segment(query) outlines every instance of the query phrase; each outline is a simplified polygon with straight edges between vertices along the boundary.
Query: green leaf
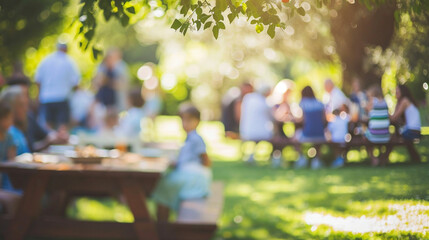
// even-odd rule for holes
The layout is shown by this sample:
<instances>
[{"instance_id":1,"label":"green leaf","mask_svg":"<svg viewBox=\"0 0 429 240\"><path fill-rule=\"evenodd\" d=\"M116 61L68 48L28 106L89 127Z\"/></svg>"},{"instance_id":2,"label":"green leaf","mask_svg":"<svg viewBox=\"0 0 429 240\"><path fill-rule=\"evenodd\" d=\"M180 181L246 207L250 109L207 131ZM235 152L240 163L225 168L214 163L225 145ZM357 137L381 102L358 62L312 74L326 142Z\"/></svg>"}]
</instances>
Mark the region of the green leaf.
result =
<instances>
[{"instance_id":1,"label":"green leaf","mask_svg":"<svg viewBox=\"0 0 429 240\"><path fill-rule=\"evenodd\" d=\"M189 5L183 5L180 11L180 14L185 15L186 15L189 10Z\"/></svg>"},{"instance_id":2,"label":"green leaf","mask_svg":"<svg viewBox=\"0 0 429 240\"><path fill-rule=\"evenodd\" d=\"M215 25L212 30L213 34L216 40L217 38L218 40L219 29L220 28L216 25Z\"/></svg>"},{"instance_id":3,"label":"green leaf","mask_svg":"<svg viewBox=\"0 0 429 240\"><path fill-rule=\"evenodd\" d=\"M232 23L236 16L236 14L232 13L231 13L227 15L230 23Z\"/></svg>"},{"instance_id":4,"label":"green leaf","mask_svg":"<svg viewBox=\"0 0 429 240\"><path fill-rule=\"evenodd\" d=\"M275 36L275 26L276 25L273 24L269 25L267 32L269 36L273 39Z\"/></svg>"},{"instance_id":5,"label":"green leaf","mask_svg":"<svg viewBox=\"0 0 429 240\"><path fill-rule=\"evenodd\" d=\"M252 25L258 23L258 21L256 20L252 20L251 23Z\"/></svg>"},{"instance_id":6,"label":"green leaf","mask_svg":"<svg viewBox=\"0 0 429 240\"><path fill-rule=\"evenodd\" d=\"M181 26L179 31L183 33L183 32L187 32L184 30L187 29L189 27L189 23L187 22L185 23Z\"/></svg>"},{"instance_id":7,"label":"green leaf","mask_svg":"<svg viewBox=\"0 0 429 240\"><path fill-rule=\"evenodd\" d=\"M305 8L299 7L301 8L297 8L298 15L299 14L302 16L304 16L306 13L304 9Z\"/></svg>"},{"instance_id":8,"label":"green leaf","mask_svg":"<svg viewBox=\"0 0 429 240\"><path fill-rule=\"evenodd\" d=\"M225 26L223 22L218 22L217 25L220 29L225 29Z\"/></svg>"},{"instance_id":9,"label":"green leaf","mask_svg":"<svg viewBox=\"0 0 429 240\"><path fill-rule=\"evenodd\" d=\"M264 29L264 26L260 23L256 25L255 28L255 29L257 33L261 33Z\"/></svg>"},{"instance_id":10,"label":"green leaf","mask_svg":"<svg viewBox=\"0 0 429 240\"><path fill-rule=\"evenodd\" d=\"M122 15L120 19L121 21L122 26L124 26L124 27L128 25L129 21L129 17L125 14L123 15Z\"/></svg>"},{"instance_id":11,"label":"green leaf","mask_svg":"<svg viewBox=\"0 0 429 240\"><path fill-rule=\"evenodd\" d=\"M94 29L90 29L92 30L87 31L84 35L87 40L90 41L91 41L91 40L93 37L95 33Z\"/></svg>"},{"instance_id":12,"label":"green leaf","mask_svg":"<svg viewBox=\"0 0 429 240\"><path fill-rule=\"evenodd\" d=\"M92 52L94 59L97 59L99 55L101 52L101 50L97 49L94 47L92 48Z\"/></svg>"},{"instance_id":13,"label":"green leaf","mask_svg":"<svg viewBox=\"0 0 429 240\"><path fill-rule=\"evenodd\" d=\"M126 8L127 11L133 14L137 13L135 11L135 9L132 5L131 7Z\"/></svg>"},{"instance_id":14,"label":"green leaf","mask_svg":"<svg viewBox=\"0 0 429 240\"><path fill-rule=\"evenodd\" d=\"M204 30L208 28L212 25L212 21L209 21L205 23L204 26Z\"/></svg>"},{"instance_id":15,"label":"green leaf","mask_svg":"<svg viewBox=\"0 0 429 240\"><path fill-rule=\"evenodd\" d=\"M200 7L196 9L196 13L198 17L199 16L202 14L202 8Z\"/></svg>"},{"instance_id":16,"label":"green leaf","mask_svg":"<svg viewBox=\"0 0 429 240\"><path fill-rule=\"evenodd\" d=\"M196 24L197 30L201 30L200 29L202 25L201 21L197 21Z\"/></svg>"},{"instance_id":17,"label":"green leaf","mask_svg":"<svg viewBox=\"0 0 429 240\"><path fill-rule=\"evenodd\" d=\"M104 10L103 13L105 20L108 21L112 15L112 14L110 10L108 11Z\"/></svg>"},{"instance_id":18,"label":"green leaf","mask_svg":"<svg viewBox=\"0 0 429 240\"><path fill-rule=\"evenodd\" d=\"M207 21L210 16L210 15L205 14L201 14L200 18L199 18L202 23L205 23Z\"/></svg>"},{"instance_id":19,"label":"green leaf","mask_svg":"<svg viewBox=\"0 0 429 240\"><path fill-rule=\"evenodd\" d=\"M171 26L171 28L175 30L179 29L182 25L182 23L178 20L176 18Z\"/></svg>"}]
</instances>

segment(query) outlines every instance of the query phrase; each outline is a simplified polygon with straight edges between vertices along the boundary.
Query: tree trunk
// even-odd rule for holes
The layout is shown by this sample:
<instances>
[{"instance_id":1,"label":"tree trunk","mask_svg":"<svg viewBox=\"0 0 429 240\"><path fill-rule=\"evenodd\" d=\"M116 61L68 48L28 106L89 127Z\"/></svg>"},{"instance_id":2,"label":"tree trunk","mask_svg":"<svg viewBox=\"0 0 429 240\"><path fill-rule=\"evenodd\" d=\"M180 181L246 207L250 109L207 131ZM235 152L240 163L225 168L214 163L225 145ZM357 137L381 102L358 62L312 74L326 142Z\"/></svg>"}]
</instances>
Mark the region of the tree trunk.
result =
<instances>
[{"instance_id":1,"label":"tree trunk","mask_svg":"<svg viewBox=\"0 0 429 240\"><path fill-rule=\"evenodd\" d=\"M354 78L359 79L363 89L375 83L380 84L383 72L377 71L374 65L368 64L368 55L366 48L372 46L379 46L384 49L389 46L394 34L395 22L394 13L395 9L394 5L385 4L372 10L368 10L365 6L358 3L353 4L345 3L337 10L331 9L331 31L336 43L336 50L341 60L343 67L343 88L347 93L350 89L350 85Z\"/></svg>"}]
</instances>

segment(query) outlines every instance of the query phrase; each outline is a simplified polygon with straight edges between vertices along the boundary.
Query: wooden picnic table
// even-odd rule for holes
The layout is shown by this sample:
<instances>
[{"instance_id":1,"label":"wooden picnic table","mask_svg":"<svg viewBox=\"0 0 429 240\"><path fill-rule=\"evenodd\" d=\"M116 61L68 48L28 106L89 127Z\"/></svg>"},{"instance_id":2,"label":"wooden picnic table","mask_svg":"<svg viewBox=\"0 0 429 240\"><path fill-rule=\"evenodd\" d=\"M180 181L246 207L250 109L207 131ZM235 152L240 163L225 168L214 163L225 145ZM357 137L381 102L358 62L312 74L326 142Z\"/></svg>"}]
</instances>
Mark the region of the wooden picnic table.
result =
<instances>
[{"instance_id":1,"label":"wooden picnic table","mask_svg":"<svg viewBox=\"0 0 429 240\"><path fill-rule=\"evenodd\" d=\"M23 239L27 236L59 238L59 237L80 238L137 239L158 239L159 226L150 218L145 198L150 195L161 176L168 166L168 160L164 158L148 159L137 160L130 163L124 163L118 160L107 160L100 164L66 164L62 163L52 164L9 162L0 164L0 172L7 173L14 187L23 190L23 195L15 216L0 219L0 232L4 234L6 240L14 240ZM64 196L54 200L56 206L63 207L67 199L71 196L92 196L101 194L123 196L134 217L134 223L102 222L95 222L66 219L63 214L42 214L42 203L45 195L50 203L50 196Z\"/></svg>"}]
</instances>

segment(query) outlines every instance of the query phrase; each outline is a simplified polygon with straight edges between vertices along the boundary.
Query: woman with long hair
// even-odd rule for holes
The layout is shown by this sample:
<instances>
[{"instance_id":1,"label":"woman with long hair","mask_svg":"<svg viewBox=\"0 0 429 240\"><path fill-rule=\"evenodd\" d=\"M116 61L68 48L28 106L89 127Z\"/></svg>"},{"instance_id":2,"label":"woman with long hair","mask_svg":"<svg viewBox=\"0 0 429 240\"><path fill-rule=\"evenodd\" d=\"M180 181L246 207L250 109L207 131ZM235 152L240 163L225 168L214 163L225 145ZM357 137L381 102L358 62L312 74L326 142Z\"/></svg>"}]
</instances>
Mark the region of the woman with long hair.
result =
<instances>
[{"instance_id":1,"label":"woman with long hair","mask_svg":"<svg viewBox=\"0 0 429 240\"><path fill-rule=\"evenodd\" d=\"M418 105L416 101L412 95L409 89L404 85L398 85L396 89L396 93L397 103L394 114L390 116L391 121L396 125L402 126L399 132L402 138L404 139L405 145L410 155L412 162L422 162L419 154L414 146L414 141L420 139L421 135L420 128L421 130L421 122L420 115L419 111L417 107ZM393 147L394 146L389 145L386 152L387 156L389 155Z\"/></svg>"}]
</instances>

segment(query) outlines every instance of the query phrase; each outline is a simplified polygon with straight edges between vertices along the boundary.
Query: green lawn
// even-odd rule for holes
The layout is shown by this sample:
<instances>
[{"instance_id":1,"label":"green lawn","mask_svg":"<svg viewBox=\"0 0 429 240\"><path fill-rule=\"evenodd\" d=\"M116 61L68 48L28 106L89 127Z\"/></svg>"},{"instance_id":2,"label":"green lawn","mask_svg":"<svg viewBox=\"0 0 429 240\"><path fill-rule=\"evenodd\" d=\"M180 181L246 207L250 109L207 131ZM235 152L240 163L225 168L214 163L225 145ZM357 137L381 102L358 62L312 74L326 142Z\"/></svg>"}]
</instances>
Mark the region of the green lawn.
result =
<instances>
[{"instance_id":1,"label":"green lawn","mask_svg":"<svg viewBox=\"0 0 429 240\"><path fill-rule=\"evenodd\" d=\"M271 168L268 161L271 146L266 143L258 144L257 149L257 166L246 165L242 160L241 150L246 152L253 148L252 144L241 145L240 141L224 140L218 122L202 123L199 129L207 143L209 153L214 161L213 167L214 179L225 183L225 204L223 214L220 220L220 228L214 239L369 239L429 239L429 166L428 162L429 152L429 139L428 135L418 146L424 162L420 164L410 164L406 152L400 147L392 153L393 164L384 168L371 168L367 162L365 150L354 150L349 154L353 162L343 169L295 170L287 166L287 162L283 168L277 169ZM107 200L79 199L74 207L69 209L69 214L74 217L86 219L101 220L132 221L132 217L127 208L115 201ZM157 139L181 140L185 136L177 133L181 128L177 118L167 118L157 121ZM296 153L289 147L283 152L286 160L295 161ZM324 149L325 158L329 159L329 149Z\"/></svg>"}]
</instances>

